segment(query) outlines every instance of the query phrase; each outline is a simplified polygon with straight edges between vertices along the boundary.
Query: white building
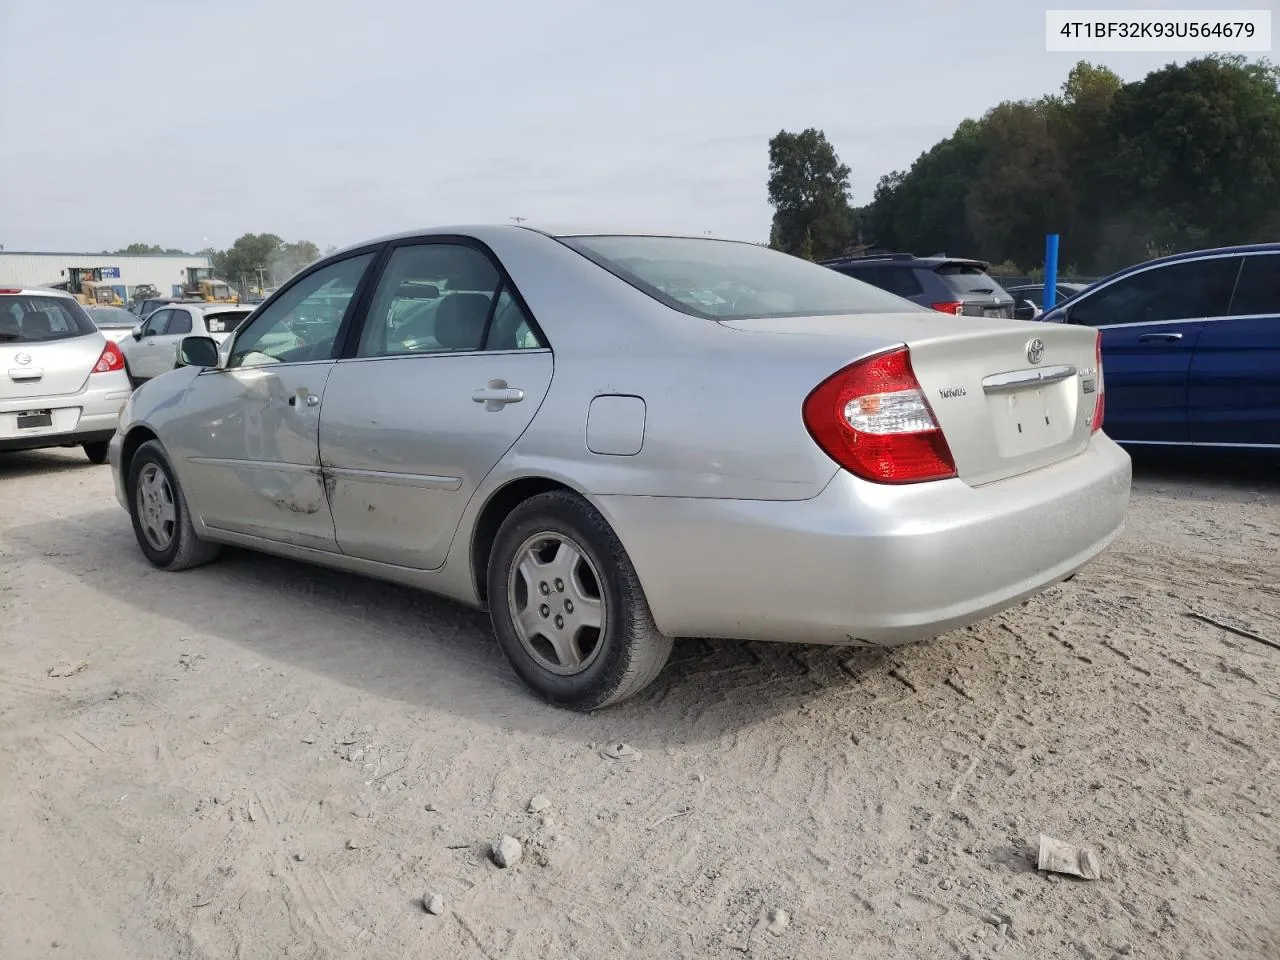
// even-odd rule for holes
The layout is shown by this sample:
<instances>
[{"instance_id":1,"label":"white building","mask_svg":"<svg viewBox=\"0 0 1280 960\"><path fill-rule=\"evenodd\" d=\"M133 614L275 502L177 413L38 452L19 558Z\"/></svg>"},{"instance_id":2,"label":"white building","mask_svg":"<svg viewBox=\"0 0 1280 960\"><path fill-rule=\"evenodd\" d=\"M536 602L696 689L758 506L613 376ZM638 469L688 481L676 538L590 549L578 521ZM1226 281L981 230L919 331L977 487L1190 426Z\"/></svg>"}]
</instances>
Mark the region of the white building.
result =
<instances>
[{"instance_id":1,"label":"white building","mask_svg":"<svg viewBox=\"0 0 1280 960\"><path fill-rule=\"evenodd\" d=\"M81 280L97 279L114 288L124 302L128 303L134 287L145 284L153 285L163 296L178 296L187 278L187 268L210 268L209 257L198 255L133 255L69 253L12 252L0 250L0 286L36 287L69 284L76 276ZM78 287L69 292L79 292Z\"/></svg>"}]
</instances>

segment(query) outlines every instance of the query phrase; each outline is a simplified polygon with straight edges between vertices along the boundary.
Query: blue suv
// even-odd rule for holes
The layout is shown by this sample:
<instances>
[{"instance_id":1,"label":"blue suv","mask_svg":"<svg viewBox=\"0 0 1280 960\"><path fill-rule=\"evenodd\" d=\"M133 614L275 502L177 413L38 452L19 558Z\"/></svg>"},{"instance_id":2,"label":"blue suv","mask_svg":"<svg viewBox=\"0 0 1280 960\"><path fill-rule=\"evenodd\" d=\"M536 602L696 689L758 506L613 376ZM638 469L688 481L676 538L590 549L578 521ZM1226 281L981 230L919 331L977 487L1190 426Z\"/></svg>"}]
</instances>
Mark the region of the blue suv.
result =
<instances>
[{"instance_id":1,"label":"blue suv","mask_svg":"<svg viewBox=\"0 0 1280 960\"><path fill-rule=\"evenodd\" d=\"M1280 242L1192 252L1158 259L1123 270L1044 313L1040 320L1089 326L1101 331L1106 407L1106 432L1117 441L1130 444L1195 445L1280 449Z\"/></svg>"}]
</instances>

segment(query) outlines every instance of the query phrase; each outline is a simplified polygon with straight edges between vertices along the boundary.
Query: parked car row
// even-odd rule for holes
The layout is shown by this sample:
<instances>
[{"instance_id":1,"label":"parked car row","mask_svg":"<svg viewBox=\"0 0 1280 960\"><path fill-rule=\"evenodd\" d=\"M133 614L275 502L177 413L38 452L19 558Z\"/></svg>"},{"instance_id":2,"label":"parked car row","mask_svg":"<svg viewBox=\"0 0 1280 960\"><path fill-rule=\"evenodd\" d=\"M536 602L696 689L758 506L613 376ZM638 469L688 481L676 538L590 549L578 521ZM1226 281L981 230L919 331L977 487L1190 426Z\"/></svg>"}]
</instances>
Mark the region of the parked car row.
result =
<instances>
[{"instance_id":1,"label":"parked car row","mask_svg":"<svg viewBox=\"0 0 1280 960\"><path fill-rule=\"evenodd\" d=\"M1206 445L1280 449L1280 244L1263 244L1185 253L1136 265L1094 284L1058 283L1054 308L1043 312L1044 284L1020 285L1005 291L984 273L983 262L887 254L827 261L825 265L931 308L964 315L985 314L1016 301L1015 317L1098 329L1108 376L1107 433L1118 441L1133 444ZM957 290L957 300L944 300L947 290Z\"/></svg>"},{"instance_id":2,"label":"parked car row","mask_svg":"<svg viewBox=\"0 0 1280 960\"><path fill-rule=\"evenodd\" d=\"M677 635L888 646L933 636L990 614L1071 575L1117 535L1129 493L1130 461L1101 428L1124 442L1280 448L1280 243L1197 252L1141 264L1072 294L1033 324L1013 322L1029 308L992 280L983 261L889 254L815 265L750 244L680 236L545 233L522 225L400 235L360 245L313 264L256 308L169 302L115 341L117 316L99 314L109 340L72 297L43 290L0 291L0 450L80 443L95 462L110 453L117 491L144 554L156 567L177 570L212 561L222 543L250 547L422 587L489 610L501 646L525 683L552 702L590 710L632 696L658 674Z\"/></svg>"}]
</instances>

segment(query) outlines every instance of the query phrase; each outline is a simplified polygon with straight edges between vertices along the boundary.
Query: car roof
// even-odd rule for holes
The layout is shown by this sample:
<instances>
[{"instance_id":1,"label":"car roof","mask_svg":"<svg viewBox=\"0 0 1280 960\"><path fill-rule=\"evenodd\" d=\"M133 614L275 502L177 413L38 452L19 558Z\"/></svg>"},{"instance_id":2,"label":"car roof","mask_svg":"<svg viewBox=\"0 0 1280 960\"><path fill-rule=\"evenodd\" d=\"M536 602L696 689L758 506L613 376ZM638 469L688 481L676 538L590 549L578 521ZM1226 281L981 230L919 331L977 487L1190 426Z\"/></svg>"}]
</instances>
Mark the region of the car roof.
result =
<instances>
[{"instance_id":1,"label":"car roof","mask_svg":"<svg viewBox=\"0 0 1280 960\"><path fill-rule=\"evenodd\" d=\"M249 309L249 305L241 303L212 303L201 301L173 301L167 305L174 307L181 307L193 309L202 312L236 310L242 310Z\"/></svg>"},{"instance_id":2,"label":"car roof","mask_svg":"<svg viewBox=\"0 0 1280 960\"><path fill-rule=\"evenodd\" d=\"M1184 252L1148 260L1116 272L1121 273L1139 267L1148 267L1153 265L1171 263L1208 256L1256 253L1280 253L1280 242L1267 242L1265 243L1247 244L1204 249Z\"/></svg>"},{"instance_id":3,"label":"car roof","mask_svg":"<svg viewBox=\"0 0 1280 960\"><path fill-rule=\"evenodd\" d=\"M830 267L839 266L851 266L892 263L900 266L921 267L932 269L945 265L954 265L975 267L985 272L990 266L989 262L963 257L950 257L943 254L925 257L920 257L907 253L885 253L881 254L859 255L834 258L820 261L821 265Z\"/></svg>"},{"instance_id":4,"label":"car roof","mask_svg":"<svg viewBox=\"0 0 1280 960\"><path fill-rule=\"evenodd\" d=\"M511 224L487 223L438 226L409 230L367 239L340 249L322 260L328 261L354 251L389 242L431 236L454 235L473 237L481 240L518 231L539 233L552 238L603 236L627 236L711 240L749 244L753 242L703 233L692 233L668 230L576 224L532 223Z\"/></svg>"},{"instance_id":5,"label":"car roof","mask_svg":"<svg viewBox=\"0 0 1280 960\"><path fill-rule=\"evenodd\" d=\"M0 285L0 294L30 296L49 296L75 300L74 296L68 292L49 288L35 288L11 287Z\"/></svg>"},{"instance_id":6,"label":"car roof","mask_svg":"<svg viewBox=\"0 0 1280 960\"><path fill-rule=\"evenodd\" d=\"M1114 272L1094 284L1085 286L1068 300L1054 306L1055 310L1087 290L1091 290L1096 286L1113 281L1127 275L1155 267L1213 256L1225 256L1247 254L1270 253L1280 254L1280 242L1267 242L1263 243L1244 244L1182 252L1140 262Z\"/></svg>"}]
</instances>

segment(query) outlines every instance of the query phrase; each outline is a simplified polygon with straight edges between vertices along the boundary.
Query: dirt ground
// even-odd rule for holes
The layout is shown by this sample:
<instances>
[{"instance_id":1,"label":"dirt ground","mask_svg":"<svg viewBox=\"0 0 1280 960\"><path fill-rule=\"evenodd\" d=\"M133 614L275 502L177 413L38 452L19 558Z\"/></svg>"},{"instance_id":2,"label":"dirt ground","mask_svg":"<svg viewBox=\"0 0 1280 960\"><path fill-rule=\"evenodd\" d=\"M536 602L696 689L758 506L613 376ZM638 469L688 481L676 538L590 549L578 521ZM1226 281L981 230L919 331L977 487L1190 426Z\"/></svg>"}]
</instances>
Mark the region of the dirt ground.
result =
<instances>
[{"instance_id":1,"label":"dirt ground","mask_svg":"<svg viewBox=\"0 0 1280 960\"><path fill-rule=\"evenodd\" d=\"M421 593L237 551L210 567L174 576L145 566L104 467L91 467L77 451L0 457L0 958L34 958L606 958L610 957L897 958L1280 958L1280 651L1188 616L1202 614L1280 641L1280 470L1267 466L1140 462L1127 534L1073 581L975 627L892 653L686 641L655 686L624 706L584 717L541 705L515 681L480 615ZM1105 875L1094 883L1037 873L1032 856L1039 832L1095 847ZM524 839L524 861L505 871L489 861L489 845L505 833ZM632 763L605 756L620 741L641 752ZM423 910L424 893L444 898L440 916Z\"/></svg>"}]
</instances>

